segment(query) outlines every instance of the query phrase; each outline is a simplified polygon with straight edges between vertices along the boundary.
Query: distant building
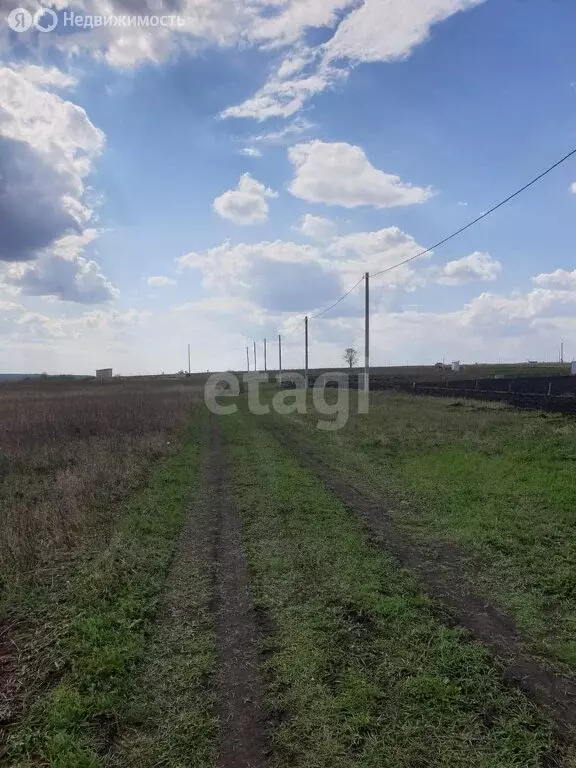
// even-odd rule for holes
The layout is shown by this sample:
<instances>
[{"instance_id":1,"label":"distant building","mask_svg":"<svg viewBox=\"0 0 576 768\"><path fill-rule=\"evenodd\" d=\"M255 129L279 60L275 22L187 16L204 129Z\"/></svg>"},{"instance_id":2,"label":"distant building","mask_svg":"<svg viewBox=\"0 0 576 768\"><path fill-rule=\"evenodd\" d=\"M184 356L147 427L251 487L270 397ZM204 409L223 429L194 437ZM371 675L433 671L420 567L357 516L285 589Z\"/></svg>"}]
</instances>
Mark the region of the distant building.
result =
<instances>
[{"instance_id":1,"label":"distant building","mask_svg":"<svg viewBox=\"0 0 576 768\"><path fill-rule=\"evenodd\" d=\"M102 369L96 370L96 378L99 379L108 379L113 377L113 369L111 368L105 368L107 369Z\"/></svg>"},{"instance_id":2,"label":"distant building","mask_svg":"<svg viewBox=\"0 0 576 768\"><path fill-rule=\"evenodd\" d=\"M453 372L457 373L462 372L463 368L463 365L459 362L461 361L453 361L451 367Z\"/></svg>"},{"instance_id":3,"label":"distant building","mask_svg":"<svg viewBox=\"0 0 576 768\"><path fill-rule=\"evenodd\" d=\"M572 361L571 364L571 375L576 376L576 361Z\"/></svg>"}]
</instances>

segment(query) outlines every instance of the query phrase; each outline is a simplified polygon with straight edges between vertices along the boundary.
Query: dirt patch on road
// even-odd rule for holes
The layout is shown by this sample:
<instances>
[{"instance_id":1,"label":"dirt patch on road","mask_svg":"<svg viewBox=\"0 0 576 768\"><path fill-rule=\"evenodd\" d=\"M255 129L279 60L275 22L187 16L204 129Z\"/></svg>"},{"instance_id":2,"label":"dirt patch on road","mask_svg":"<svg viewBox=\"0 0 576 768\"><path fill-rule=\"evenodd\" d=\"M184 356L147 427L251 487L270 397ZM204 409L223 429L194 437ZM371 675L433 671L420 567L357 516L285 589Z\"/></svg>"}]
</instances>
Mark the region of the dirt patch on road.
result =
<instances>
[{"instance_id":1,"label":"dirt patch on road","mask_svg":"<svg viewBox=\"0 0 576 768\"><path fill-rule=\"evenodd\" d=\"M215 601L217 645L219 663L218 686L220 724L219 768L263 768L267 763L267 724L263 703L263 684L260 669L260 659L256 644L258 640L257 618L250 597L248 572L243 547L241 522L231 496L229 471L222 449L219 424L213 422L211 433L210 459L206 479L209 496L218 507L219 523L215 545L216 569L216 597Z\"/></svg>"},{"instance_id":2,"label":"dirt patch on road","mask_svg":"<svg viewBox=\"0 0 576 768\"><path fill-rule=\"evenodd\" d=\"M504 679L520 688L540 707L548 713L562 740L574 741L576 734L576 680L556 672L546 661L530 654L512 618L495 606L475 590L473 581L474 574L467 569L464 557L456 547L444 542L432 542L425 545L398 529L385 506L375 501L338 474L315 453L315 448L301 436L296 437L289 429L268 423L266 427L280 442L296 454L303 465L310 469L321 479L325 486L339 498L364 522L374 539L392 553L402 564L417 575L425 591L438 600L447 612L447 619L466 628L476 640L480 641L502 668Z\"/></svg>"}]
</instances>

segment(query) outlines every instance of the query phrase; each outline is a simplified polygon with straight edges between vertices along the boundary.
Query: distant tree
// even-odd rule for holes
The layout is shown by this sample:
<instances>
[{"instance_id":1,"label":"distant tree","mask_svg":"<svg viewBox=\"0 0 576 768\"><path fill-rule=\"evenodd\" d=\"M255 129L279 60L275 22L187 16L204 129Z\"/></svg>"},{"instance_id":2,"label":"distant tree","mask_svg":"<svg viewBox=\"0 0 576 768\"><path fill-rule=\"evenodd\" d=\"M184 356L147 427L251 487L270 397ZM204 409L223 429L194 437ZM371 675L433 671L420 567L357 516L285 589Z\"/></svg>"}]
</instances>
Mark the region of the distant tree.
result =
<instances>
[{"instance_id":1,"label":"distant tree","mask_svg":"<svg viewBox=\"0 0 576 768\"><path fill-rule=\"evenodd\" d=\"M351 369L355 366L358 360L358 352L353 348L346 348L343 356L345 361Z\"/></svg>"}]
</instances>

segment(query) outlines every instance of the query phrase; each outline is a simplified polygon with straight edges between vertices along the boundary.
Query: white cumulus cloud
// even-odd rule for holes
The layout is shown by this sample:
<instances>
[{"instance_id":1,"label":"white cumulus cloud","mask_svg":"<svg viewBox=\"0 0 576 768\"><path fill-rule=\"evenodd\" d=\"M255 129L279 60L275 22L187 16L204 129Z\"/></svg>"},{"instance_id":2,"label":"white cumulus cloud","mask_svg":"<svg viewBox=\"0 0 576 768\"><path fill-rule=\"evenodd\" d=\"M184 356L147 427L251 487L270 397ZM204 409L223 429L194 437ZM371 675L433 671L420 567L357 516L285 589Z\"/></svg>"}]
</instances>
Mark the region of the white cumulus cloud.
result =
<instances>
[{"instance_id":1,"label":"white cumulus cloud","mask_svg":"<svg viewBox=\"0 0 576 768\"><path fill-rule=\"evenodd\" d=\"M374 285L374 289L381 287L388 289L402 288L409 290L425 283L424 278L414 269L421 263L417 256L425 250L414 238L395 226L376 231L358 232L334 238L327 248L327 254L332 261L333 265L345 278L346 285L364 272L376 273L412 259L411 263L403 265L378 278ZM431 254L426 254L421 260L428 260Z\"/></svg>"},{"instance_id":2,"label":"white cumulus cloud","mask_svg":"<svg viewBox=\"0 0 576 768\"><path fill-rule=\"evenodd\" d=\"M322 302L337 293L341 288L339 276L324 263L319 252L315 247L277 240L279 241L232 245L228 242L206 251L189 253L178 259L179 268L199 270L203 276L203 287L223 295L246 299L269 311L301 311L314 306L317 301Z\"/></svg>"},{"instance_id":3,"label":"white cumulus cloud","mask_svg":"<svg viewBox=\"0 0 576 768\"><path fill-rule=\"evenodd\" d=\"M460 285L477 281L495 281L502 270L502 265L487 253L477 251L467 256L451 261L441 267L430 269L430 274L434 282L445 285Z\"/></svg>"},{"instance_id":4,"label":"white cumulus cloud","mask_svg":"<svg viewBox=\"0 0 576 768\"><path fill-rule=\"evenodd\" d=\"M104 145L104 135L90 121L82 108L39 87L38 68L34 68L32 80L27 77L30 73L26 68L16 71L7 67L0 67L0 199L0 260L17 261L32 259L66 234L80 234L93 212L86 198L85 181ZM53 77L48 69L48 78Z\"/></svg>"},{"instance_id":5,"label":"white cumulus cloud","mask_svg":"<svg viewBox=\"0 0 576 768\"><path fill-rule=\"evenodd\" d=\"M508 333L516 333L518 329L525 330L541 320L566 316L573 317L576 306L576 291L537 288L527 293L508 296L484 292L467 304L462 312L461 322L465 325L473 325L479 328L493 328L498 327Z\"/></svg>"},{"instance_id":6,"label":"white cumulus cloud","mask_svg":"<svg viewBox=\"0 0 576 768\"><path fill-rule=\"evenodd\" d=\"M227 241L219 246L205 251L188 253L176 260L180 269L196 270L202 274L202 285L206 290L227 297L241 298L272 312L298 312L315 309L334 300L366 271L377 271L416 255L424 249L412 237L395 226L375 232L361 232L341 237L335 236L316 245L303 245L281 240L233 245ZM373 289L376 298L383 292L392 292L396 290L412 290L422 282L414 268L405 266L380 279ZM339 313L356 312L354 302L341 305Z\"/></svg>"},{"instance_id":7,"label":"white cumulus cloud","mask_svg":"<svg viewBox=\"0 0 576 768\"><path fill-rule=\"evenodd\" d=\"M102 272L100 267L96 262L81 255L84 248L98 236L97 230L87 229L80 235L68 235L55 242L50 249L43 251L33 262L17 263L6 265L0 278L4 284L15 289L22 295L39 296L53 296L60 300L85 304L94 304L107 303L117 298L120 293Z\"/></svg>"},{"instance_id":8,"label":"white cumulus cloud","mask_svg":"<svg viewBox=\"0 0 576 768\"><path fill-rule=\"evenodd\" d=\"M337 229L336 225L329 219L322 217L307 214L303 216L299 229L304 236L321 241L326 241L335 236Z\"/></svg>"},{"instance_id":9,"label":"white cumulus cloud","mask_svg":"<svg viewBox=\"0 0 576 768\"><path fill-rule=\"evenodd\" d=\"M269 209L268 200L278 197L277 193L256 180L249 173L245 173L241 177L235 190L229 190L214 200L213 207L218 215L237 224L246 226L262 223L267 220Z\"/></svg>"},{"instance_id":10,"label":"white cumulus cloud","mask_svg":"<svg viewBox=\"0 0 576 768\"><path fill-rule=\"evenodd\" d=\"M431 188L424 188L405 183L398 176L387 173L374 167L361 148L344 142L328 143L317 140L312 142L299 144L289 149L289 158L294 168L295 176L288 189L293 195L312 203L322 203L350 208L361 206L370 206L384 208L421 203L429 199L432 194Z\"/></svg>"},{"instance_id":11,"label":"white cumulus cloud","mask_svg":"<svg viewBox=\"0 0 576 768\"><path fill-rule=\"evenodd\" d=\"M542 287L558 287L565 288L569 290L576 290L576 270L570 271L559 269L549 273L542 273L532 278L535 283Z\"/></svg>"},{"instance_id":12,"label":"white cumulus cloud","mask_svg":"<svg viewBox=\"0 0 576 768\"><path fill-rule=\"evenodd\" d=\"M9 289L25 295L53 296L61 300L89 304L111 301L119 294L94 260L83 255L84 248L94 241L99 232L87 226L94 212L86 182L104 146L104 134L93 125L81 107L51 92L54 87L70 87L75 81L56 69L30 65L0 68L0 234L0 261L5 263L0 278Z\"/></svg>"}]
</instances>

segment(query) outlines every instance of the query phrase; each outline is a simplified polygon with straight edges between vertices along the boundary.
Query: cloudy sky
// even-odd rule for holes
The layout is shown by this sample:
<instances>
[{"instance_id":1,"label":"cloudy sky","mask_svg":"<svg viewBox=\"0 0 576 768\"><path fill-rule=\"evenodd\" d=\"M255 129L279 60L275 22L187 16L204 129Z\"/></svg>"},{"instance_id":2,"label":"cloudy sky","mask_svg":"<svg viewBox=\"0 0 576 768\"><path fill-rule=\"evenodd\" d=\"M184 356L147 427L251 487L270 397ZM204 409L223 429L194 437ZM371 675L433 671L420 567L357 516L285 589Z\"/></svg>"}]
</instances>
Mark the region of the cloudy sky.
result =
<instances>
[{"instance_id":1,"label":"cloudy sky","mask_svg":"<svg viewBox=\"0 0 576 768\"><path fill-rule=\"evenodd\" d=\"M368 271L377 272L413 256L477 216L576 146L576 5L570 0L147 0L56 0L44 14L35 0L0 1L0 371L88 372L108 365L123 373L150 373L184 368L190 342L194 370L240 368L248 342L285 334L285 366L303 365L301 317L329 305ZM433 363L443 358L472 361L555 359L562 338L568 355L576 357L576 162L572 160L503 209L436 251L372 281L373 364ZM362 286L311 327L311 365L340 366L344 347L362 345Z\"/></svg>"}]
</instances>

